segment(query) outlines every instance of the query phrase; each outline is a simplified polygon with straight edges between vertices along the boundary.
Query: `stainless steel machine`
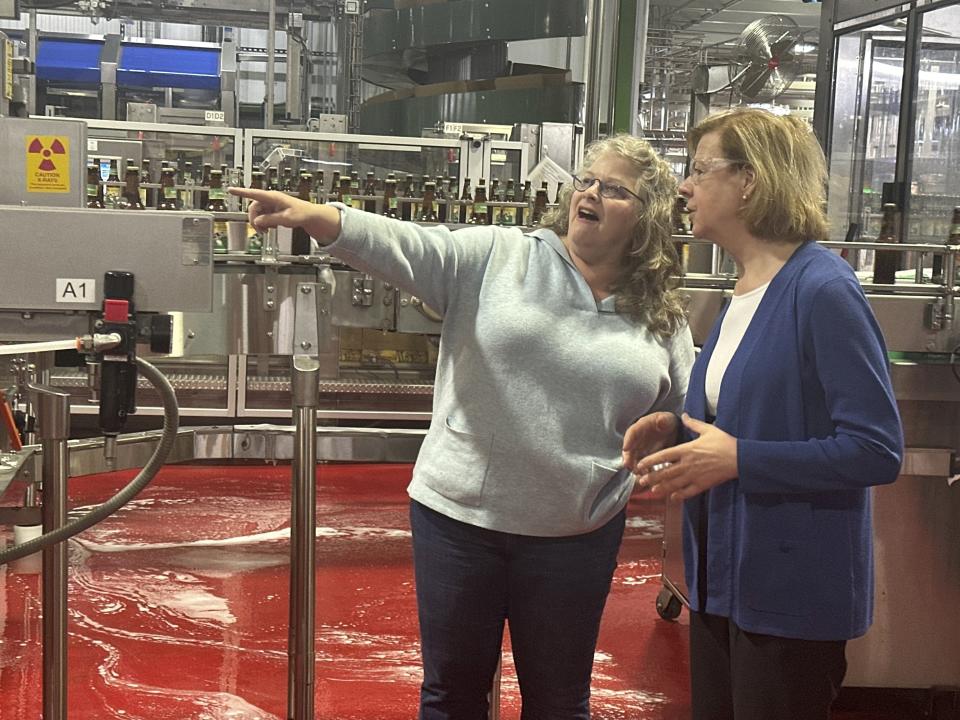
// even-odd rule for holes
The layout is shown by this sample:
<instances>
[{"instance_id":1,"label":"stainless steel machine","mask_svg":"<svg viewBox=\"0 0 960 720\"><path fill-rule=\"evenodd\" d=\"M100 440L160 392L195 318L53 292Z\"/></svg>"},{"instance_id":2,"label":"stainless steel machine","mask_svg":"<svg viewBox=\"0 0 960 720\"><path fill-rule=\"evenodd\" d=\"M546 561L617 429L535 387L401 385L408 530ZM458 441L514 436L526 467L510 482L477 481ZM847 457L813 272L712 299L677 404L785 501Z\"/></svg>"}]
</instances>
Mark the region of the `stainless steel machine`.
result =
<instances>
[{"instance_id":1,"label":"stainless steel machine","mask_svg":"<svg viewBox=\"0 0 960 720\"><path fill-rule=\"evenodd\" d=\"M133 495L163 463L200 459L292 461L291 577L288 716L300 720L313 718L314 626L314 467L318 460L413 461L430 415L437 338L443 319L413 296L317 253L293 254L291 238L272 230L251 253L246 215L236 212L94 210L75 206L71 207L0 206L0 226L9 240L25 248L0 262L0 353L15 358L10 368L0 366L0 388L13 384L17 407L36 424L25 423L24 435L35 444L0 451L0 493L23 493L23 506L0 515L1 521L22 524L43 519L44 537L54 538L45 549L44 719L61 720L66 712L66 538L74 524L65 522L66 482L69 476L144 465ZM246 176L258 167L283 169L282 158L294 158L300 167L366 171L371 168L446 175L460 172L474 141L250 132L244 139ZM202 159L223 149L230 130L93 122L90 133L140 142L154 158L191 149ZM520 180L527 164L522 144L499 141L485 148L486 167ZM212 417L227 427L171 429L173 385L180 392L182 414L194 421ZM78 335L87 362L56 366L47 351L69 347ZM71 143L70 168L83 168L84 149L96 154L91 143ZM53 121L37 119L17 131L42 135ZM239 424L250 418L293 420L293 425L271 426ZM165 373L129 370L143 354ZM227 234L226 252L213 253L213 232L218 228ZM104 429L104 403L124 420ZM319 417L323 422L366 424L374 427L317 427ZM357 196L357 202L383 203L382 196ZM190 185L175 188L191 195L204 189ZM162 413L164 430L153 430ZM7 141L19 149L21 137ZM391 430L375 426L390 420Z\"/></svg>"}]
</instances>

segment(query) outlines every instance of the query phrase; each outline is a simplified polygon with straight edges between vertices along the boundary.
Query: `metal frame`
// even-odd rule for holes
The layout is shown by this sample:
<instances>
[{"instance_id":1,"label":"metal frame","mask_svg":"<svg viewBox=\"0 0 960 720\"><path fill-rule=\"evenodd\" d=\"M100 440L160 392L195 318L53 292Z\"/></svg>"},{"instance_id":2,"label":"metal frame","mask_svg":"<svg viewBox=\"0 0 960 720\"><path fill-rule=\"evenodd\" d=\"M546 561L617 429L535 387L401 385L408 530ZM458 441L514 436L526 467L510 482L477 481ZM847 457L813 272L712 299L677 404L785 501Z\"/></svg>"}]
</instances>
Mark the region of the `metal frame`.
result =
<instances>
[{"instance_id":1,"label":"metal frame","mask_svg":"<svg viewBox=\"0 0 960 720\"><path fill-rule=\"evenodd\" d=\"M486 177L490 177L489 167L490 167L492 155L494 151L506 151L504 152L516 151L520 151L520 175L519 180L521 184L526 180L528 163L529 149L529 145L525 142L497 140L489 140L489 153L486 158L486 166L488 169Z\"/></svg>"},{"instance_id":2,"label":"metal frame","mask_svg":"<svg viewBox=\"0 0 960 720\"><path fill-rule=\"evenodd\" d=\"M352 145L371 144L401 148L422 148L429 147L450 148L460 150L460 141L442 138L392 137L370 135L274 130L248 129L243 132L243 158L244 184L249 186L253 169L254 143L259 140L268 139L313 142L334 142ZM462 166L463 160L461 152L460 161Z\"/></svg>"},{"instance_id":3,"label":"metal frame","mask_svg":"<svg viewBox=\"0 0 960 720\"><path fill-rule=\"evenodd\" d=\"M92 139L89 129L98 129L133 132L155 132L169 135L176 134L210 135L229 136L233 138L233 163L235 167L244 147L244 130L241 128L221 127L201 125L191 125L121 121L114 121L91 119L82 119L88 126L88 138Z\"/></svg>"}]
</instances>

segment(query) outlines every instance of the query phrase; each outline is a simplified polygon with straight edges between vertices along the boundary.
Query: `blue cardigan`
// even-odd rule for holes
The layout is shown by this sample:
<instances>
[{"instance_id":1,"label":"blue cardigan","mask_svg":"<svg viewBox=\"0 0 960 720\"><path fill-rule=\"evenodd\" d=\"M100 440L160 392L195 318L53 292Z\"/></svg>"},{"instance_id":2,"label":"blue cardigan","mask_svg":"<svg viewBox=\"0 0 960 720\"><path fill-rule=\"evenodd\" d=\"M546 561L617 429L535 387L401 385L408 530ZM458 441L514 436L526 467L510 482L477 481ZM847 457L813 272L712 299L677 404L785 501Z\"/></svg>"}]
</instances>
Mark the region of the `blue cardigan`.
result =
<instances>
[{"instance_id":1,"label":"blue cardigan","mask_svg":"<svg viewBox=\"0 0 960 720\"><path fill-rule=\"evenodd\" d=\"M889 375L884 339L856 277L845 261L813 241L802 244L772 280L722 380L715 425L738 439L738 477L684 503L684 555L691 608L730 618L741 630L777 636L813 640L845 640L864 634L873 619L873 575L870 486L894 482L898 474L903 452L902 429ZM692 417L706 419L705 376L725 312L717 320L693 368L685 408Z\"/></svg>"}]
</instances>

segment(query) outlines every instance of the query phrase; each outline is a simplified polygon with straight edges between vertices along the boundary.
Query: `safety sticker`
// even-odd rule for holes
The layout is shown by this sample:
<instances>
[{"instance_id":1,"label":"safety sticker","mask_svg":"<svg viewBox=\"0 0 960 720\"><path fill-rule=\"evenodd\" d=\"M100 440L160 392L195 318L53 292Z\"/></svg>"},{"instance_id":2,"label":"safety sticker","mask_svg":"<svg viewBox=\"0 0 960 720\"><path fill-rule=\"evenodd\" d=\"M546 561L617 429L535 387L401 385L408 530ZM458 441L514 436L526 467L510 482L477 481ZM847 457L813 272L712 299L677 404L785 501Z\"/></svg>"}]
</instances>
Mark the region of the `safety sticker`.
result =
<instances>
[{"instance_id":1,"label":"safety sticker","mask_svg":"<svg viewBox=\"0 0 960 720\"><path fill-rule=\"evenodd\" d=\"M49 136L26 136L26 192L66 193L70 192L69 137Z\"/></svg>"}]
</instances>

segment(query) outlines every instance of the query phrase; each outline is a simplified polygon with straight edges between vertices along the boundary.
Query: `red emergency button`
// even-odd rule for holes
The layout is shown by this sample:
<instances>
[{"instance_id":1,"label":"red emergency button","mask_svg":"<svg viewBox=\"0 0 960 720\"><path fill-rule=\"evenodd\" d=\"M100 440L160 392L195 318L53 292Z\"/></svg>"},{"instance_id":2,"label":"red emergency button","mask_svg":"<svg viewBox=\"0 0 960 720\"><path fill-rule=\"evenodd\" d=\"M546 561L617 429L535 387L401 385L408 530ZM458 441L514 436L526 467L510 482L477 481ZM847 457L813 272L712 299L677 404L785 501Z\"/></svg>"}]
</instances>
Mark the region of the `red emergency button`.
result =
<instances>
[{"instance_id":1,"label":"red emergency button","mask_svg":"<svg viewBox=\"0 0 960 720\"><path fill-rule=\"evenodd\" d=\"M129 319L129 302L126 300L112 299L106 299L104 302L104 321L112 323L126 323Z\"/></svg>"}]
</instances>

